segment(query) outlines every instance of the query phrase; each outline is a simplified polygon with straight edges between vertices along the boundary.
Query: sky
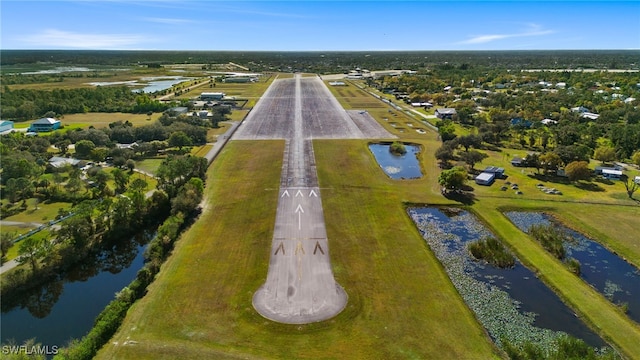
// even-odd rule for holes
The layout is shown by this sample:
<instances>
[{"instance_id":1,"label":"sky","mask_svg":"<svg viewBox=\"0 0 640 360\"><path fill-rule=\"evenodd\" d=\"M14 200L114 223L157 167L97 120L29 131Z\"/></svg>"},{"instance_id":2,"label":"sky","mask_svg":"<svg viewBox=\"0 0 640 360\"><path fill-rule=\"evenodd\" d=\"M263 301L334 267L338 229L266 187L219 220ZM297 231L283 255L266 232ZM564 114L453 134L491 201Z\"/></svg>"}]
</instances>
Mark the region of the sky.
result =
<instances>
[{"instance_id":1,"label":"sky","mask_svg":"<svg viewBox=\"0 0 640 360\"><path fill-rule=\"evenodd\" d=\"M177 50L316 51L456 50L571 50L640 49L640 1L492 1L298 1L140 0L90 0L62 1L0 0L0 49L131 50Z\"/></svg>"}]
</instances>

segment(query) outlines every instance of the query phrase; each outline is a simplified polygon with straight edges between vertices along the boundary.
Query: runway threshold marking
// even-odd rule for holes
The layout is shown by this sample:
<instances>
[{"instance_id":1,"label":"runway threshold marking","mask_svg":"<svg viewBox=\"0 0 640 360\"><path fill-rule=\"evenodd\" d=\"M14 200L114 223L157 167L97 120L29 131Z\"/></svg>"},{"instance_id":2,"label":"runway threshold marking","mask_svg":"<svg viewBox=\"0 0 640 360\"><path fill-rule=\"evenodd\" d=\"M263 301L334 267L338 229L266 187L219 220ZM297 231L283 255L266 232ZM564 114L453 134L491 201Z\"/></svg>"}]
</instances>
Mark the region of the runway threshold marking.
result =
<instances>
[{"instance_id":1,"label":"runway threshold marking","mask_svg":"<svg viewBox=\"0 0 640 360\"><path fill-rule=\"evenodd\" d=\"M316 252L319 250L324 256L325 254L322 248L319 243L319 241L316 241L316 245L314 249L313 254L316 255Z\"/></svg>"},{"instance_id":2,"label":"runway threshold marking","mask_svg":"<svg viewBox=\"0 0 640 360\"><path fill-rule=\"evenodd\" d=\"M276 250L274 254L275 255L277 255L280 250L282 250L282 254L285 255L285 251L284 244L282 241Z\"/></svg>"}]
</instances>

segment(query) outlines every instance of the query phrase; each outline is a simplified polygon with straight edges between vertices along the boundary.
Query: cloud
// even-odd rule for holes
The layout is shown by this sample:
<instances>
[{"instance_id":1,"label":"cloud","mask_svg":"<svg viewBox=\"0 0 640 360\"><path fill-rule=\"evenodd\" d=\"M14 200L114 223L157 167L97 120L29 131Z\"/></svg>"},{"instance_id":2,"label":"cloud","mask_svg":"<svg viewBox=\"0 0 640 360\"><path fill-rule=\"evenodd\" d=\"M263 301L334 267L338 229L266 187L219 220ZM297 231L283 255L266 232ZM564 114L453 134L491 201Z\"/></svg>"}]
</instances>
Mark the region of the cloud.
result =
<instances>
[{"instance_id":1,"label":"cloud","mask_svg":"<svg viewBox=\"0 0 640 360\"><path fill-rule=\"evenodd\" d=\"M498 34L478 35L466 40L458 42L458 44L481 44L488 43L493 41L511 38L525 37L538 36L548 35L556 32L552 30L544 30L537 24L529 24L529 29L523 32L507 34Z\"/></svg>"},{"instance_id":2,"label":"cloud","mask_svg":"<svg viewBox=\"0 0 640 360\"><path fill-rule=\"evenodd\" d=\"M95 34L71 32L54 29L48 29L39 33L23 37L22 40L33 45L43 48L66 48L89 49L120 49L141 43L149 39L141 35L127 34Z\"/></svg>"}]
</instances>

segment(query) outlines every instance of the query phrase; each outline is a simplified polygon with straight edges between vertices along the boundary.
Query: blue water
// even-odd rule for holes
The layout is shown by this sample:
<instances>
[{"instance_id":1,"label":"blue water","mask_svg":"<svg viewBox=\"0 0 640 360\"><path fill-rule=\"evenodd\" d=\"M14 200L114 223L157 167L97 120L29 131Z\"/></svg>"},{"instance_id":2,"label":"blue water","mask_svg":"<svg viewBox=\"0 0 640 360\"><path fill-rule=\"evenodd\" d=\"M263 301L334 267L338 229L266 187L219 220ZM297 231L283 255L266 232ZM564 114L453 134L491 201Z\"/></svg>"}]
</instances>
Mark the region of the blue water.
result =
<instances>
[{"instance_id":1,"label":"blue water","mask_svg":"<svg viewBox=\"0 0 640 360\"><path fill-rule=\"evenodd\" d=\"M421 207L408 209L408 213L433 251L445 268L456 288L470 308L475 312L476 316L496 342L505 337L511 342L516 344L528 340L543 346L551 344L553 339L564 332L584 341L594 347L606 346L605 342L582 322L560 299L556 294L537 278L533 272L524 266L516 258L516 264L513 268L505 269L495 267L472 259L467 248L467 243L494 236L469 212L453 208L441 208Z\"/></svg>"},{"instance_id":2,"label":"blue water","mask_svg":"<svg viewBox=\"0 0 640 360\"><path fill-rule=\"evenodd\" d=\"M519 229L525 232L534 224L552 224L564 231L574 239L563 243L566 251L566 258L574 258L580 262L580 277L596 289L615 304L627 304L627 315L636 322L640 322L640 271L636 268L598 243L573 230L566 227L556 221L549 215L539 212L518 212L514 211L504 213Z\"/></svg>"},{"instance_id":3,"label":"blue water","mask_svg":"<svg viewBox=\"0 0 640 360\"><path fill-rule=\"evenodd\" d=\"M391 144L370 144L369 147L379 165L390 178L395 179L415 179L420 178L423 176L417 156L420 152L420 146L414 145L405 145L407 152L402 155L398 155L392 154L389 150Z\"/></svg>"},{"instance_id":4,"label":"blue water","mask_svg":"<svg viewBox=\"0 0 640 360\"><path fill-rule=\"evenodd\" d=\"M115 295L132 281L144 264L143 248L149 236L144 236L125 244L120 244L81 264L67 272L61 277L56 278L45 284L32 290L17 304L3 304L3 311L1 317L1 342L6 345L10 339L19 346L29 339L35 338L36 343L46 346L60 348L66 346L71 339L84 337L93 326L95 318L115 296Z\"/></svg>"},{"instance_id":5,"label":"blue water","mask_svg":"<svg viewBox=\"0 0 640 360\"><path fill-rule=\"evenodd\" d=\"M174 85L191 79L193 78L186 78L181 76L179 77L155 79L150 79L145 87L138 89L134 90L135 92L154 93L154 92L169 89ZM148 80L146 79L140 79L143 80Z\"/></svg>"}]
</instances>

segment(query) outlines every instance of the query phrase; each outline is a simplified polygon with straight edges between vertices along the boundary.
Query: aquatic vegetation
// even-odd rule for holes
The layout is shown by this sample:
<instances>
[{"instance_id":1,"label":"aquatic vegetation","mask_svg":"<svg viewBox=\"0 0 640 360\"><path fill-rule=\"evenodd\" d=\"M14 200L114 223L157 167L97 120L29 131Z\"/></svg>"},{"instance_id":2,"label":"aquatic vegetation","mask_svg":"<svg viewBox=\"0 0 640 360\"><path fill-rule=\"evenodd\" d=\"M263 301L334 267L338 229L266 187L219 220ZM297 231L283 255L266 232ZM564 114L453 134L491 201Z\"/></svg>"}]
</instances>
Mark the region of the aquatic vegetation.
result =
<instances>
[{"instance_id":1,"label":"aquatic vegetation","mask_svg":"<svg viewBox=\"0 0 640 360\"><path fill-rule=\"evenodd\" d=\"M492 237L488 237L468 244L468 249L474 258L484 260L494 266L502 268L509 268L515 266L515 258L505 247L500 241Z\"/></svg>"},{"instance_id":2,"label":"aquatic vegetation","mask_svg":"<svg viewBox=\"0 0 640 360\"><path fill-rule=\"evenodd\" d=\"M531 226L542 226L552 232L559 232L564 234L562 244L565 251L565 264L571 271L580 276L583 280L591 285L613 303L620 307L629 317L637 322L640 322L640 272L636 267L622 259L617 255L595 241L574 230L567 227L551 216L543 212L509 211L504 213L521 231L530 232Z\"/></svg>"},{"instance_id":3,"label":"aquatic vegetation","mask_svg":"<svg viewBox=\"0 0 640 360\"><path fill-rule=\"evenodd\" d=\"M536 326L536 321L541 315L526 309L535 309L539 311L565 305L528 270L514 258L514 269L502 269L484 266L471 258L467 247L467 243L481 239L496 238L471 213L455 208L409 208L408 214L417 226L426 242L443 265L452 282L466 303L499 347L504 339L517 346L521 346L528 342L535 343L547 352L556 347L558 338L567 333ZM553 302L547 298L541 301L537 294L533 296L526 296L520 300L536 297L538 301L525 304L511 297L510 290L517 288L521 291L541 287L557 301ZM589 332L583 324L575 319L559 320L562 326L571 321L580 323L582 334ZM591 333L595 342L604 343ZM507 274L511 277L506 281ZM556 312L550 317L556 317Z\"/></svg>"}]
</instances>

